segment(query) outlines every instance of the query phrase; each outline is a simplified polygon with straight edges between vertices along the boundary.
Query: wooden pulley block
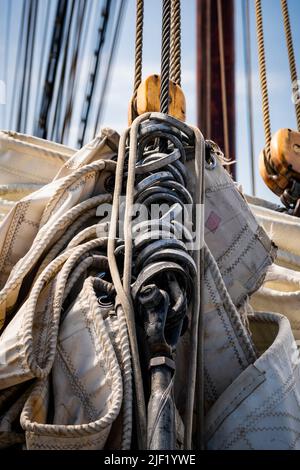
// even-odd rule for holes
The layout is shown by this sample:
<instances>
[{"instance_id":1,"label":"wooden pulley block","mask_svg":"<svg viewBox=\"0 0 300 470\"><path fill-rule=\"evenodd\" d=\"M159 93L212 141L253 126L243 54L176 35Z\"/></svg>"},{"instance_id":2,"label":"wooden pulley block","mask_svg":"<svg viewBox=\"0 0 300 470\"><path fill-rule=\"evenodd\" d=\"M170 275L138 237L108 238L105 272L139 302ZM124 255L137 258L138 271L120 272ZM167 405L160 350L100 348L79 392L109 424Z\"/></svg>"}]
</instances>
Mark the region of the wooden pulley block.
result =
<instances>
[{"instance_id":1,"label":"wooden pulley block","mask_svg":"<svg viewBox=\"0 0 300 470\"><path fill-rule=\"evenodd\" d=\"M140 85L137 92L137 99L132 98L129 105L128 120L130 125L137 116L145 113L146 112L160 112L160 75L149 75ZM186 103L183 91L179 85L170 80L170 92L169 115L170 115L182 121L186 121Z\"/></svg>"},{"instance_id":2,"label":"wooden pulley block","mask_svg":"<svg viewBox=\"0 0 300 470\"><path fill-rule=\"evenodd\" d=\"M293 180L300 181L300 133L289 129L280 129L272 136L270 148L270 157L267 158L265 150L262 151L259 158L259 171L264 181L273 192L279 196L281 196L286 189L291 186Z\"/></svg>"}]
</instances>

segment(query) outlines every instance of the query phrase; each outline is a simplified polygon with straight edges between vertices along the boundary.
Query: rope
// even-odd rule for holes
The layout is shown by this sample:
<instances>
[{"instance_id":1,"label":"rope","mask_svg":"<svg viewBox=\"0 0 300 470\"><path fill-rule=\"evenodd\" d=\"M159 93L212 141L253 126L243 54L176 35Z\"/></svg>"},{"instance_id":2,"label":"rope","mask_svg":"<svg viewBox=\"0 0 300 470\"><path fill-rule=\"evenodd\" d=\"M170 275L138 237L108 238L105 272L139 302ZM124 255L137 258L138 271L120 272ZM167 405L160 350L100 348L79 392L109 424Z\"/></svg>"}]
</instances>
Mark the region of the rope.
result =
<instances>
[{"instance_id":1,"label":"rope","mask_svg":"<svg viewBox=\"0 0 300 470\"><path fill-rule=\"evenodd\" d=\"M106 99L107 93L107 88L109 85L114 61L117 50L123 18L127 4L127 0L122 0L120 3L119 9L117 14L117 18L115 26L110 52L104 76L102 88L99 101L99 105L96 118L93 135L95 137L100 126L105 108Z\"/></svg>"},{"instance_id":2,"label":"rope","mask_svg":"<svg viewBox=\"0 0 300 470\"><path fill-rule=\"evenodd\" d=\"M242 1L243 13L243 22L244 44L244 50L245 66L247 86L247 95L248 117L249 145L251 164L251 174L252 192L255 196L256 192L255 179L255 170L254 147L254 137L253 114L253 105L252 82L251 53L251 37L249 4L249 0Z\"/></svg>"},{"instance_id":3,"label":"rope","mask_svg":"<svg viewBox=\"0 0 300 470\"><path fill-rule=\"evenodd\" d=\"M221 89L222 99L223 123L224 142L225 150L225 155L228 159L230 154L229 143L228 118L227 104L226 87L226 79L225 60L224 43L223 24L223 20L222 7L221 0L218 0L217 4L218 20L218 36L219 40L220 60Z\"/></svg>"},{"instance_id":4,"label":"rope","mask_svg":"<svg viewBox=\"0 0 300 470\"><path fill-rule=\"evenodd\" d=\"M130 450L132 434L132 414L133 392L132 376L131 355L130 346L125 315L121 307L116 308L119 324L120 347L122 358L122 364L123 386L124 391L123 404L123 421L122 446L122 450Z\"/></svg>"},{"instance_id":5,"label":"rope","mask_svg":"<svg viewBox=\"0 0 300 470\"><path fill-rule=\"evenodd\" d=\"M204 232L203 223L203 217L198 214L196 216L196 225L195 229L196 233L201 234L200 249L194 250L194 258L197 268L197 275L195 285L195 297L192 314L190 332L190 352L188 378L188 382L189 386L187 391L185 425L184 448L188 450L192 450L192 444L193 422L197 377L198 375L198 385L197 389L199 401L197 407L198 411L197 430L197 449L203 449L204 437L204 359L204 354L203 347L204 343L203 312L203 282L204 274L203 251L203 236ZM204 178L204 170L205 142L202 134L197 128L191 127L194 132L195 140L195 170L197 183L195 193L194 202L197 208L203 207L205 187Z\"/></svg>"},{"instance_id":6,"label":"rope","mask_svg":"<svg viewBox=\"0 0 300 470\"><path fill-rule=\"evenodd\" d=\"M96 433L112 424L118 416L123 396L123 389L121 373L118 361L101 314L99 305L96 298L93 290L92 279L88 278L85 282L91 314L94 319L94 326L98 337L102 347L103 355L103 359L106 369L110 374L112 382L112 388L110 398L110 405L108 410L104 416L93 422L80 425L70 425L66 427L65 425L43 425L43 432L50 436L54 436L58 434L61 436L72 437L88 435ZM31 409L31 402L25 406L21 419L21 424L27 431L39 433L40 424L30 420L30 416L34 415ZM73 261L78 255L77 251L69 260L61 272L56 290L57 297L60 297L59 305L62 299L62 294L64 290L64 285L68 277L68 272L71 267ZM101 245L102 241L94 240L94 246ZM55 354L56 348L56 337L52 347L55 343ZM60 280L62 288L58 285ZM66 271L66 275L62 271Z\"/></svg>"},{"instance_id":7,"label":"rope","mask_svg":"<svg viewBox=\"0 0 300 470\"><path fill-rule=\"evenodd\" d=\"M136 0L136 28L135 51L135 65L134 88L134 98L136 98L138 88L141 83L142 79L142 70L143 48L143 36L144 14L144 0Z\"/></svg>"},{"instance_id":8,"label":"rope","mask_svg":"<svg viewBox=\"0 0 300 470\"><path fill-rule=\"evenodd\" d=\"M177 85L181 86L181 0L172 0L171 7L171 58L170 73L170 77Z\"/></svg>"},{"instance_id":9,"label":"rope","mask_svg":"<svg viewBox=\"0 0 300 470\"><path fill-rule=\"evenodd\" d=\"M171 0L163 0L162 17L162 34L161 67L161 79L160 102L160 111L163 113L168 114L169 108L169 91L170 69L170 57L171 23Z\"/></svg>"},{"instance_id":10,"label":"rope","mask_svg":"<svg viewBox=\"0 0 300 470\"><path fill-rule=\"evenodd\" d=\"M211 0L207 0L206 9L206 36L205 40L206 48L206 81L205 85L206 101L206 135L207 139L211 139Z\"/></svg>"},{"instance_id":11,"label":"rope","mask_svg":"<svg viewBox=\"0 0 300 470\"><path fill-rule=\"evenodd\" d=\"M215 259L209 249L207 245L204 245L204 250L206 265L210 270L215 283L216 288L222 302L232 325L236 329L241 347L244 353L249 364L254 363L257 357L253 344L245 328L241 324L240 320L240 316L229 294L223 278L220 271L219 267Z\"/></svg>"},{"instance_id":12,"label":"rope","mask_svg":"<svg viewBox=\"0 0 300 470\"><path fill-rule=\"evenodd\" d=\"M268 89L266 70L265 48L264 45L263 19L262 12L261 0L256 0L255 6L256 12L256 27L257 31L258 53L259 60L260 78L262 97L263 123L264 124L265 140L266 147L265 148L267 158L269 158L270 154L271 131L270 114L269 106Z\"/></svg>"},{"instance_id":13,"label":"rope","mask_svg":"<svg viewBox=\"0 0 300 470\"><path fill-rule=\"evenodd\" d=\"M281 0L281 5L284 25L288 54L290 73L292 85L297 82L297 73L295 57L294 52L293 42L291 29L290 20L287 1L285 0ZM295 107L298 131L300 132L300 102L295 102Z\"/></svg>"},{"instance_id":14,"label":"rope","mask_svg":"<svg viewBox=\"0 0 300 470\"><path fill-rule=\"evenodd\" d=\"M143 386L135 326L135 322L133 308L130 293L129 295L122 283L115 255L115 245L117 234L120 196L122 192L123 174L125 158L126 144L129 133L129 128L123 134L120 139L115 181L115 187L113 197L113 202L107 250L108 250L108 259L112 280L125 316L127 325L132 357L132 365L136 399L135 404L138 432L137 436L139 444L139 448L146 449L145 440L147 427L146 420L146 412ZM125 286L127 282L126 279L123 281ZM129 278L127 273L125 277Z\"/></svg>"}]
</instances>

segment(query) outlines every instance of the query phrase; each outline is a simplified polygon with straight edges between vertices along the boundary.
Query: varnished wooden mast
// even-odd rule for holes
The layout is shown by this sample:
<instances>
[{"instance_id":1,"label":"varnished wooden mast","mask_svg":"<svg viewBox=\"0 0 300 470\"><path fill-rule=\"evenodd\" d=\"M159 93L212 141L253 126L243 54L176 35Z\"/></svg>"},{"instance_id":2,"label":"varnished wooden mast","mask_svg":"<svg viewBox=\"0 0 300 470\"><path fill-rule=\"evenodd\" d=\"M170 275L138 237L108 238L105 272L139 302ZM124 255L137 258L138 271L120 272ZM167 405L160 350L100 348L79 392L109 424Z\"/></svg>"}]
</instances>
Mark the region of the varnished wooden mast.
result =
<instances>
[{"instance_id":1,"label":"varnished wooden mast","mask_svg":"<svg viewBox=\"0 0 300 470\"><path fill-rule=\"evenodd\" d=\"M198 125L204 134L206 138L210 138L216 142L224 152L225 148L223 114L220 58L217 0L197 0L197 91ZM226 94L227 104L228 135L229 141L229 155L225 155L231 159L235 161L235 62L234 58L235 54L234 39L234 0L221 0L225 63ZM236 164L229 167L234 178L236 175Z\"/></svg>"}]
</instances>

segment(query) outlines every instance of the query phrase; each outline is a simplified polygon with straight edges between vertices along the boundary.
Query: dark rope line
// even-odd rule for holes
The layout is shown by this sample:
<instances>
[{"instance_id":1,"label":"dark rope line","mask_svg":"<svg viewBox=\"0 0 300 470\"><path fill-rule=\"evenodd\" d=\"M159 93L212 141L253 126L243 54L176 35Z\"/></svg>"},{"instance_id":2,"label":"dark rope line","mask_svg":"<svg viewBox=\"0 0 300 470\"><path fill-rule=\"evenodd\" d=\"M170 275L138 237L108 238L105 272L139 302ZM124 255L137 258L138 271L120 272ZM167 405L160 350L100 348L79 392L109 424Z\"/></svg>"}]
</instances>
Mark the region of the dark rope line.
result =
<instances>
[{"instance_id":1,"label":"dark rope line","mask_svg":"<svg viewBox=\"0 0 300 470\"><path fill-rule=\"evenodd\" d=\"M78 4L78 9L77 13L75 37L74 42L75 42L72 60L70 70L69 84L67 92L66 102L66 106L62 129L60 141L62 143L67 139L68 139L73 107L74 100L74 96L76 85L76 76L78 63L79 53L81 42L81 37L87 9L85 0L81 0Z\"/></svg>"},{"instance_id":2,"label":"dark rope line","mask_svg":"<svg viewBox=\"0 0 300 470\"><path fill-rule=\"evenodd\" d=\"M67 69L68 55L71 48L70 39L73 22L74 13L75 7L75 0L71 0L70 5L70 11L68 19L66 26L66 36L64 41L62 63L59 82L60 84L55 104L55 109L51 132L51 134L49 129L49 135L51 135L51 140L55 140L57 142L61 142L61 117L63 101L63 97L66 80Z\"/></svg>"},{"instance_id":3,"label":"dark rope line","mask_svg":"<svg viewBox=\"0 0 300 470\"><path fill-rule=\"evenodd\" d=\"M23 131L24 133L24 103L26 100L26 95L28 92L27 80L29 68L28 65L28 61L31 62L29 57L31 53L30 46L31 41L32 21L34 5L34 0L30 0L29 7L29 11L27 19L25 46L25 53L23 66L21 78L21 86L20 91L21 91L19 103L18 108L18 113L17 118L16 129L18 132Z\"/></svg>"},{"instance_id":4,"label":"dark rope line","mask_svg":"<svg viewBox=\"0 0 300 470\"><path fill-rule=\"evenodd\" d=\"M54 25L52 35L45 81L42 98L36 135L42 138L47 138L48 132L49 116L53 99L56 78L57 74L59 58L61 53L61 48L65 26L66 13L68 0L58 0Z\"/></svg>"},{"instance_id":5,"label":"dark rope line","mask_svg":"<svg viewBox=\"0 0 300 470\"><path fill-rule=\"evenodd\" d=\"M143 49L143 35L144 13L144 0L136 0L136 27L135 50L135 64L134 87L134 96L136 99L138 87L141 83L142 79L142 71Z\"/></svg>"},{"instance_id":6,"label":"dark rope line","mask_svg":"<svg viewBox=\"0 0 300 470\"><path fill-rule=\"evenodd\" d=\"M21 78L22 74L20 72L20 68L22 64L23 60L24 50L23 43L24 45L24 37L26 34L25 27L26 29L26 21L28 14L29 3L23 0L23 3L21 17L21 27L18 40L18 46L16 54L15 62L14 67L14 73L13 88L14 92L12 94L12 104L10 110L10 119L9 128L14 130L15 126L15 112L16 102L17 98L20 99L20 89L19 82Z\"/></svg>"},{"instance_id":7,"label":"dark rope line","mask_svg":"<svg viewBox=\"0 0 300 470\"><path fill-rule=\"evenodd\" d=\"M94 52L94 63L88 78L88 83L87 83L85 99L83 106L83 110L81 120L81 129L79 133L78 142L79 148L84 144L90 112L92 99L95 88L96 80L97 75L99 67L102 50L105 42L105 38L109 19L111 11L111 0L106 0L105 5L102 10L101 17L101 24L98 31L98 42Z\"/></svg>"},{"instance_id":8,"label":"dark rope line","mask_svg":"<svg viewBox=\"0 0 300 470\"><path fill-rule=\"evenodd\" d=\"M47 37L49 34L50 26L50 22L49 20L50 16L51 4L51 0L44 0L47 2L47 6L45 15L45 19L43 23L43 31L44 31L40 49L40 54L39 61L38 65L41 78L44 78L45 74L46 63L45 59L47 55L45 51ZM37 119L39 110L40 102L41 102L42 90L39 82L39 85L36 90L34 110L34 127L36 127L36 123L35 120Z\"/></svg>"},{"instance_id":9,"label":"dark rope line","mask_svg":"<svg viewBox=\"0 0 300 470\"><path fill-rule=\"evenodd\" d=\"M181 86L181 0L172 0L172 4L171 6L172 10L171 19L171 65L170 77L177 85Z\"/></svg>"},{"instance_id":10,"label":"dark rope line","mask_svg":"<svg viewBox=\"0 0 300 470\"><path fill-rule=\"evenodd\" d=\"M120 2L115 29L114 32L109 58L103 80L103 85L99 101L99 105L95 122L94 131L93 135L95 136L97 134L98 128L101 122L105 107L105 99L108 86L110 82L110 77L113 63L116 52L123 18L124 14L127 4L127 0L121 0Z\"/></svg>"},{"instance_id":11,"label":"dark rope line","mask_svg":"<svg viewBox=\"0 0 300 470\"><path fill-rule=\"evenodd\" d=\"M163 113L168 114L169 108L169 91L170 69L170 53L171 31L171 0L163 0L162 17L162 35L161 58L161 78L160 101L160 111Z\"/></svg>"},{"instance_id":12,"label":"dark rope line","mask_svg":"<svg viewBox=\"0 0 300 470\"><path fill-rule=\"evenodd\" d=\"M255 179L255 168L254 145L254 136L253 113L253 104L252 81L251 52L251 38L250 19L249 4L249 0L243 0L242 3L243 35L244 49L245 71L246 76L247 90L247 104L248 110L247 117L248 127L249 141L249 145L251 168L251 174L252 192L255 196L256 192Z\"/></svg>"},{"instance_id":13,"label":"dark rope line","mask_svg":"<svg viewBox=\"0 0 300 470\"><path fill-rule=\"evenodd\" d=\"M33 63L36 46L36 36L37 24L39 4L38 0L34 0L34 12L33 14L31 39L29 47L30 51L30 55L28 71L26 87L27 92L26 95L25 105L22 113L23 115L23 123L22 128L23 132L29 132L28 119L29 105L30 101L30 97L33 91L32 86L32 79Z\"/></svg>"}]
</instances>

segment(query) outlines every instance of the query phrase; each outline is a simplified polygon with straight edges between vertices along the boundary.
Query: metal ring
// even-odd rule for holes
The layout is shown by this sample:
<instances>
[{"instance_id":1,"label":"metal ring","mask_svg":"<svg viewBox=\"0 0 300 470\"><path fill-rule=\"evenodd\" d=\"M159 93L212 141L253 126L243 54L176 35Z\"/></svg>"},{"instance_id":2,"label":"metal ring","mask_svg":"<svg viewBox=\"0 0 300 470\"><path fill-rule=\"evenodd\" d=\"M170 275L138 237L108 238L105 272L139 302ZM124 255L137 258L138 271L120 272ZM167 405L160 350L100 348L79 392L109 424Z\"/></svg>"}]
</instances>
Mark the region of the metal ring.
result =
<instances>
[{"instance_id":1,"label":"metal ring","mask_svg":"<svg viewBox=\"0 0 300 470\"><path fill-rule=\"evenodd\" d=\"M217 165L217 160L214 154L210 154L209 160L205 160L205 168L209 170L213 170Z\"/></svg>"}]
</instances>

